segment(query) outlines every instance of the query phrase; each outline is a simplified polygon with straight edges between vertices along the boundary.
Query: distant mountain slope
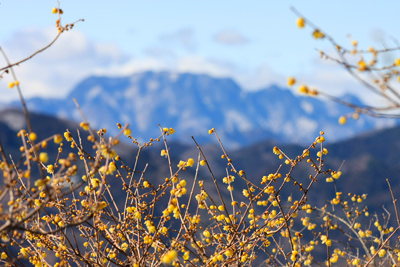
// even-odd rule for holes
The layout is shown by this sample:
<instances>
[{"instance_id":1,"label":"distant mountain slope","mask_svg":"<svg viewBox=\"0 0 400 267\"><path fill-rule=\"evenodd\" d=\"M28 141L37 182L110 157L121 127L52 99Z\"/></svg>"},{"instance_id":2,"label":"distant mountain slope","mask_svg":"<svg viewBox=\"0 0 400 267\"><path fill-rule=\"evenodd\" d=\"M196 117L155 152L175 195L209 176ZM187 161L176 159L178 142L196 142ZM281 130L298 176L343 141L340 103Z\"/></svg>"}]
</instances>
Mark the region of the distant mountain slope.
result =
<instances>
[{"instance_id":1,"label":"distant mountain slope","mask_svg":"<svg viewBox=\"0 0 400 267\"><path fill-rule=\"evenodd\" d=\"M396 197L400 195L400 181L399 177L400 169L400 127L396 127L364 134L348 140L325 145L329 152L325 159L327 166L333 169L341 168L343 174L337 184L337 190L345 193L350 192L359 194L368 193L368 203L378 208L385 203L385 208L391 208L391 200L385 178L389 178ZM245 170L248 178L257 183L263 175L276 171L282 161L272 153L272 147L277 144L272 141L268 140L238 149L232 149L229 145L225 146L236 168ZM25 128L23 112L16 110L6 110L0 112L0 140L7 154L19 155L18 148L22 143L16 135L18 131L17 124ZM141 155L138 170L142 170L147 163L146 178L153 182L157 183L169 175L168 163L166 159L160 156L160 151L164 144L157 144L153 147L144 149ZM78 124L44 115L32 113L30 117L40 140L56 133L62 134L67 128L74 134ZM226 176L226 160L221 159L221 149L216 145L202 145L202 147L217 180L222 182L222 177ZM191 145L169 140L169 145L172 161L172 166L176 166L180 159L186 159L190 157L197 158L198 151L192 141ZM326 183L323 176L314 187L314 194L309 195L310 201L322 203L335 196L333 183ZM137 150L135 146L122 143L117 147L124 162L134 162ZM300 154L305 147L291 144L278 146L291 157L295 157ZM212 180L207 170L203 168L200 174L207 187L213 188ZM58 147L50 142L47 150L52 158L56 157ZM296 172L297 177L308 177L308 170L302 167ZM235 182L235 192L240 192L246 183ZM185 175L190 177L192 169L188 169ZM64 146L66 150L62 153L68 153L68 146ZM82 130L83 143L86 139ZM227 143L222 139L223 145Z\"/></svg>"},{"instance_id":2,"label":"distant mountain slope","mask_svg":"<svg viewBox=\"0 0 400 267\"><path fill-rule=\"evenodd\" d=\"M18 109L6 109L0 111L0 141L5 150L7 156L10 154L14 156L16 155L20 156L19 149L22 144L21 138L16 136L20 129L24 129L27 130L27 125L23 111ZM63 134L66 129L74 130L78 128L78 124L74 123L70 121L54 117L49 115L32 112L29 116L30 118L33 130L38 135L38 141L40 141L55 134ZM56 145L52 142L48 142L49 150L56 156L58 145ZM87 134L82 131L82 138L86 138ZM69 150L68 146L65 150Z\"/></svg>"},{"instance_id":3,"label":"distant mountain slope","mask_svg":"<svg viewBox=\"0 0 400 267\"><path fill-rule=\"evenodd\" d=\"M191 74L177 74L166 72L144 72L125 77L89 77L78 84L64 100L35 98L28 100L28 105L32 110L78 121L83 120L71 99L76 98L89 122L96 127L104 127L112 132L116 132L116 122L131 124L134 135L144 140L158 136L160 132L158 125L176 128L175 137L182 141L190 142L190 136L194 136L201 142L208 142L208 129L215 127L225 142L232 146L244 146L261 140L270 139L280 143L308 143L323 129L332 140L340 140L377 127L377 121L363 117L356 121L350 120L346 126L340 126L337 122L338 116L350 112L349 108L330 102L325 102L317 98L297 96L287 89L272 86L256 91L245 91L230 78L214 78L207 75ZM393 124L393 121L385 121L386 125Z\"/></svg>"},{"instance_id":4,"label":"distant mountain slope","mask_svg":"<svg viewBox=\"0 0 400 267\"><path fill-rule=\"evenodd\" d=\"M346 194L349 192L357 194L368 194L368 204L380 209L382 205L389 209L393 207L391 201L392 201L386 179L388 178L392 186L395 197L400 198L400 127L396 127L363 134L353 138L335 143L325 144L325 146L329 151L324 160L326 165L334 170L340 169L343 173L337 184L337 190ZM233 161L240 163L239 168L245 168L249 176L253 179L258 179L263 175L274 170L283 161L278 161L276 156L272 154L272 149L274 144L268 141L264 141L255 144L251 146L232 151L230 155ZM323 177L314 188L320 193L313 195L313 201L323 202L328 199L335 197L334 185L331 183L326 183ZM304 147L296 145L288 145L278 146L292 158L302 153Z\"/></svg>"}]
</instances>

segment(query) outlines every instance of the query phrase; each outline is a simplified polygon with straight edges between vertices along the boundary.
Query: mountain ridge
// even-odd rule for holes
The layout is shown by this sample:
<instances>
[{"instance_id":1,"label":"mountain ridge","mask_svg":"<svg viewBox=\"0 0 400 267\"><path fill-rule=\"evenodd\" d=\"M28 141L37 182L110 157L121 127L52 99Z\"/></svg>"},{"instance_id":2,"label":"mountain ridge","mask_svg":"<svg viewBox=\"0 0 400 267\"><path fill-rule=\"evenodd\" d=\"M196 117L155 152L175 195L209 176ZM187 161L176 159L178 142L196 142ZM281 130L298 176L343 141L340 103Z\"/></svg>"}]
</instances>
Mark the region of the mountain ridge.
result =
<instances>
[{"instance_id":1,"label":"mountain ridge","mask_svg":"<svg viewBox=\"0 0 400 267\"><path fill-rule=\"evenodd\" d=\"M324 160L325 165L334 170L340 169L343 173L339 181L335 184L336 190L345 193L368 194L369 203L377 208L384 203L386 208L390 208L391 200L386 181L389 177L394 194L400 193L400 180L396 179L400 170L398 163L400 147L400 141L398 137L400 133L400 126L372 132L345 140L324 145L329 150ZM265 140L237 149L230 147L222 138L222 143L236 168L244 170L248 179L256 183L265 175L275 172L283 162L277 156L272 153L272 148L277 144L270 140ZM13 155L14 159L18 159L20 154L19 148L22 144L17 135L19 130L11 124L10 116L24 120L24 116L22 110L6 110L0 112L0 141L7 155ZM156 184L167 176L169 172L167 160L160 156L160 150L164 148L162 142L143 150L138 168L141 169L149 163L146 173L146 177ZM61 134L68 128L74 136L79 124L46 115L31 112L30 117L39 141L54 134ZM214 143L201 146L216 178L221 180L226 174L226 160L221 159L221 148ZM194 143L189 144L172 140L168 137L172 166L176 166L180 159L197 158L198 151ZM315 187L312 195L313 201L321 203L335 196L334 184L325 182L325 177L321 177ZM122 139L116 149L123 159L130 163L136 158L137 147L130 145L127 138L125 143ZM278 147L290 157L295 157L303 152L303 148L309 147L296 144L285 144ZM53 159L57 157L58 146L49 141L48 147L49 157ZM307 169L299 167L299 173L293 175L301 178L308 177ZM86 132L81 130L82 140L86 148L92 147L86 143ZM199 174L210 183L210 189L213 183L204 172ZM240 183L235 185L237 192L241 192ZM68 154L69 146L65 146L63 153ZM317 153L314 149L312 153Z\"/></svg>"},{"instance_id":2,"label":"mountain ridge","mask_svg":"<svg viewBox=\"0 0 400 267\"><path fill-rule=\"evenodd\" d=\"M72 99L76 99L89 122L95 127L103 127L114 133L117 131L116 123L129 123L135 135L145 140L158 136L160 132L158 126L176 128L176 138L190 143L190 136L194 136L202 143L209 142L208 129L216 128L219 134L229 145L237 147L245 146L268 138L279 143L293 143L306 144L323 129L332 141L345 139L377 127L377 123L370 118L362 117L358 121L350 120L343 127L337 123L338 116L352 112L350 108L331 102L326 102L321 99L295 95L290 90L273 85L254 91L244 91L232 78L215 78L205 74L158 72L149 71L121 77L91 76L80 82L65 99L52 99L34 98L26 100L31 111L52 114L78 122L83 120ZM394 123L388 120L386 126Z\"/></svg>"}]
</instances>

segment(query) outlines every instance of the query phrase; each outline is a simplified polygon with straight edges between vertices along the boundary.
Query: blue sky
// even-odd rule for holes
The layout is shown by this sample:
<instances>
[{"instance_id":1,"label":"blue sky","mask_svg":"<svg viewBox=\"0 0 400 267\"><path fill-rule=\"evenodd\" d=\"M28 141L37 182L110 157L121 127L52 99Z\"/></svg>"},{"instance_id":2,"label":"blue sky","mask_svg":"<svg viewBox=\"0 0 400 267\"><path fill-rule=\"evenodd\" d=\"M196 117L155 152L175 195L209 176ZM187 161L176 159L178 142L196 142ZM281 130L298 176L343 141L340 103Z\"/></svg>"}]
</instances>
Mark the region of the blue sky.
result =
<instances>
[{"instance_id":1,"label":"blue sky","mask_svg":"<svg viewBox=\"0 0 400 267\"><path fill-rule=\"evenodd\" d=\"M64 34L48 51L16 69L19 79L27 96L40 95L62 97L78 82L86 76L95 74L118 75L128 75L133 72L147 70L163 70L199 72L217 76L230 76L248 90L255 90L273 83L285 85L287 77L293 75L305 82L332 93L340 94L350 89L359 90L357 84L340 68L319 59L317 49L331 51L330 43L312 39L310 29L297 29L295 22L297 17L290 9L291 5L345 46L350 44L348 35L359 42L360 48L368 48L371 44L377 47L394 46L392 39L400 36L399 1L319 1L315 0L299 1L210 1L126 1L96 1L60 0L60 6L64 11L63 22L67 23L83 18L86 22L78 23L73 30ZM0 4L0 44L6 51L12 61L16 61L45 45L56 34L55 23L57 16L51 13L51 9L57 5L57 1L4 0ZM2 100L16 98L16 93L7 89L8 76L1 80Z\"/></svg>"}]
</instances>

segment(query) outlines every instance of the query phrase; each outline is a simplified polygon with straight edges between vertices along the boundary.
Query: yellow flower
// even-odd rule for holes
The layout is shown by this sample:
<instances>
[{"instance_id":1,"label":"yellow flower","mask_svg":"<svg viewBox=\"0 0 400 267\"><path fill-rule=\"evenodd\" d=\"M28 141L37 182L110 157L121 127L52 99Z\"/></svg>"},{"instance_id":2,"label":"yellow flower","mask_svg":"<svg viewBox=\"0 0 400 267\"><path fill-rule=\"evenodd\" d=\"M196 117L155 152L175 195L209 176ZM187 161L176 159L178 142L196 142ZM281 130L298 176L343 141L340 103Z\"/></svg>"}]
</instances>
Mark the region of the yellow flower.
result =
<instances>
[{"instance_id":1,"label":"yellow flower","mask_svg":"<svg viewBox=\"0 0 400 267\"><path fill-rule=\"evenodd\" d=\"M25 258L27 258L29 254L28 253L29 250L26 248L21 248L20 250L20 254Z\"/></svg>"},{"instance_id":2,"label":"yellow flower","mask_svg":"<svg viewBox=\"0 0 400 267\"><path fill-rule=\"evenodd\" d=\"M249 197L249 193L247 189L243 189L243 191L242 192L245 197Z\"/></svg>"},{"instance_id":3,"label":"yellow flower","mask_svg":"<svg viewBox=\"0 0 400 267\"><path fill-rule=\"evenodd\" d=\"M29 139L32 141L35 141L37 138L37 134L33 132L32 131L29 135Z\"/></svg>"},{"instance_id":4,"label":"yellow flower","mask_svg":"<svg viewBox=\"0 0 400 267\"><path fill-rule=\"evenodd\" d=\"M36 207L40 207L42 203L42 200L38 199L37 200L36 198L34 202Z\"/></svg>"},{"instance_id":5,"label":"yellow flower","mask_svg":"<svg viewBox=\"0 0 400 267\"><path fill-rule=\"evenodd\" d=\"M344 124L348 121L347 120L346 116L340 116L338 120L339 124L343 125Z\"/></svg>"},{"instance_id":6,"label":"yellow flower","mask_svg":"<svg viewBox=\"0 0 400 267\"><path fill-rule=\"evenodd\" d=\"M334 179L339 179L342 174L342 172L341 171L337 171L336 173L336 171L332 171L331 174Z\"/></svg>"},{"instance_id":7,"label":"yellow flower","mask_svg":"<svg viewBox=\"0 0 400 267\"><path fill-rule=\"evenodd\" d=\"M298 255L298 251L294 250L295 251L292 251L291 259L293 262L296 261L297 255Z\"/></svg>"},{"instance_id":8,"label":"yellow flower","mask_svg":"<svg viewBox=\"0 0 400 267\"><path fill-rule=\"evenodd\" d=\"M113 158L117 157L117 153L112 149L104 145L102 145L100 149L101 154L105 157ZM72 141L72 136L71 139Z\"/></svg>"},{"instance_id":9,"label":"yellow flower","mask_svg":"<svg viewBox=\"0 0 400 267\"><path fill-rule=\"evenodd\" d=\"M163 235L167 235L168 233L168 228L164 226L165 227L160 228L162 229L160 230Z\"/></svg>"},{"instance_id":10,"label":"yellow flower","mask_svg":"<svg viewBox=\"0 0 400 267\"><path fill-rule=\"evenodd\" d=\"M326 237L328 236L324 235L321 235L320 240L321 238L321 243L324 244L326 244L326 246L331 246L331 240Z\"/></svg>"},{"instance_id":11,"label":"yellow flower","mask_svg":"<svg viewBox=\"0 0 400 267\"><path fill-rule=\"evenodd\" d=\"M307 86L303 85L301 85L298 89L299 92L305 94L309 93L309 90Z\"/></svg>"},{"instance_id":12,"label":"yellow flower","mask_svg":"<svg viewBox=\"0 0 400 267\"><path fill-rule=\"evenodd\" d=\"M189 158L187 161L186 166L192 167L194 163L194 162L193 158Z\"/></svg>"},{"instance_id":13,"label":"yellow flower","mask_svg":"<svg viewBox=\"0 0 400 267\"><path fill-rule=\"evenodd\" d=\"M98 203L97 210L100 210L105 208L106 206L107 208L107 203L104 201L102 201Z\"/></svg>"},{"instance_id":14,"label":"yellow flower","mask_svg":"<svg viewBox=\"0 0 400 267\"><path fill-rule=\"evenodd\" d=\"M190 256L189 252L190 253L189 251L186 251L183 256L184 261L185 260L188 260Z\"/></svg>"},{"instance_id":15,"label":"yellow flower","mask_svg":"<svg viewBox=\"0 0 400 267\"><path fill-rule=\"evenodd\" d=\"M312 34L315 39L325 38L323 37L325 37L324 33L317 29L316 28Z\"/></svg>"},{"instance_id":16,"label":"yellow flower","mask_svg":"<svg viewBox=\"0 0 400 267\"><path fill-rule=\"evenodd\" d=\"M296 23L299 28L304 28L305 26L305 19L302 17L301 17L297 19Z\"/></svg>"},{"instance_id":17,"label":"yellow flower","mask_svg":"<svg viewBox=\"0 0 400 267\"><path fill-rule=\"evenodd\" d=\"M167 157L168 153L165 149L162 149L161 152L161 156Z\"/></svg>"},{"instance_id":18,"label":"yellow flower","mask_svg":"<svg viewBox=\"0 0 400 267\"><path fill-rule=\"evenodd\" d=\"M100 184L100 180L96 178L92 178L90 181L91 184L93 188L97 188Z\"/></svg>"},{"instance_id":19,"label":"yellow flower","mask_svg":"<svg viewBox=\"0 0 400 267\"><path fill-rule=\"evenodd\" d=\"M130 136L132 132L131 129L127 128L123 131L123 134L126 136Z\"/></svg>"},{"instance_id":20,"label":"yellow flower","mask_svg":"<svg viewBox=\"0 0 400 267\"><path fill-rule=\"evenodd\" d=\"M54 172L54 166L50 164L51 165L47 165L46 169L49 174L50 172L50 174Z\"/></svg>"},{"instance_id":21,"label":"yellow flower","mask_svg":"<svg viewBox=\"0 0 400 267\"><path fill-rule=\"evenodd\" d=\"M84 129L86 132L89 128L89 123L87 122L81 122L80 125L80 127Z\"/></svg>"},{"instance_id":22,"label":"yellow flower","mask_svg":"<svg viewBox=\"0 0 400 267\"><path fill-rule=\"evenodd\" d=\"M127 207L126 211L129 213L131 213L135 211L137 209L134 207Z\"/></svg>"},{"instance_id":23,"label":"yellow flower","mask_svg":"<svg viewBox=\"0 0 400 267\"><path fill-rule=\"evenodd\" d=\"M8 88L12 89L15 85L15 82L11 82L8 84Z\"/></svg>"},{"instance_id":24,"label":"yellow flower","mask_svg":"<svg viewBox=\"0 0 400 267\"><path fill-rule=\"evenodd\" d=\"M203 235L207 238L209 238L211 235L209 231L208 230L204 230L206 231L203 231Z\"/></svg>"},{"instance_id":25,"label":"yellow flower","mask_svg":"<svg viewBox=\"0 0 400 267\"><path fill-rule=\"evenodd\" d=\"M280 149L279 148L275 146L273 149L273 153L277 155L280 155L281 153Z\"/></svg>"},{"instance_id":26,"label":"yellow flower","mask_svg":"<svg viewBox=\"0 0 400 267\"><path fill-rule=\"evenodd\" d=\"M400 66L400 58L396 58L394 62L395 66Z\"/></svg>"},{"instance_id":27,"label":"yellow flower","mask_svg":"<svg viewBox=\"0 0 400 267\"><path fill-rule=\"evenodd\" d=\"M186 166L186 162L181 160L180 161L177 166L179 168L184 168Z\"/></svg>"},{"instance_id":28,"label":"yellow flower","mask_svg":"<svg viewBox=\"0 0 400 267\"><path fill-rule=\"evenodd\" d=\"M48 176L44 179L39 179L35 181L35 186L41 188L45 186L50 180L50 177Z\"/></svg>"},{"instance_id":29,"label":"yellow flower","mask_svg":"<svg viewBox=\"0 0 400 267\"><path fill-rule=\"evenodd\" d=\"M364 60L360 60L358 63L358 70L361 71L365 71L367 69L367 65Z\"/></svg>"},{"instance_id":30,"label":"yellow flower","mask_svg":"<svg viewBox=\"0 0 400 267\"><path fill-rule=\"evenodd\" d=\"M151 221L147 220L146 219L145 224L147 228L150 233L154 233L156 230L156 228Z\"/></svg>"},{"instance_id":31,"label":"yellow flower","mask_svg":"<svg viewBox=\"0 0 400 267\"><path fill-rule=\"evenodd\" d=\"M339 255L335 253L331 255L333 256L330 258L330 262L332 263L336 263L338 261L339 257Z\"/></svg>"},{"instance_id":32,"label":"yellow flower","mask_svg":"<svg viewBox=\"0 0 400 267\"><path fill-rule=\"evenodd\" d=\"M171 135L176 132L175 131L173 128L169 128L165 127L164 129L163 127L163 132L168 135Z\"/></svg>"},{"instance_id":33,"label":"yellow flower","mask_svg":"<svg viewBox=\"0 0 400 267\"><path fill-rule=\"evenodd\" d=\"M305 248L306 253L307 252L312 252L310 251L314 250L314 247L315 246L311 245Z\"/></svg>"},{"instance_id":34,"label":"yellow flower","mask_svg":"<svg viewBox=\"0 0 400 267\"><path fill-rule=\"evenodd\" d=\"M139 211L135 211L134 214L135 219L140 220L142 217L140 212Z\"/></svg>"},{"instance_id":35,"label":"yellow flower","mask_svg":"<svg viewBox=\"0 0 400 267\"><path fill-rule=\"evenodd\" d=\"M125 242L121 244L121 249L124 251L126 251L128 247L128 244Z\"/></svg>"},{"instance_id":36,"label":"yellow flower","mask_svg":"<svg viewBox=\"0 0 400 267\"><path fill-rule=\"evenodd\" d=\"M64 132L64 136L67 141L72 141L73 140L72 137L71 133L69 131L65 131L67 132Z\"/></svg>"},{"instance_id":37,"label":"yellow flower","mask_svg":"<svg viewBox=\"0 0 400 267\"><path fill-rule=\"evenodd\" d=\"M55 135L53 140L54 142L54 143L58 144L62 142L62 140L63 140L61 135L57 134L58 135Z\"/></svg>"},{"instance_id":38,"label":"yellow flower","mask_svg":"<svg viewBox=\"0 0 400 267\"><path fill-rule=\"evenodd\" d=\"M228 257L232 256L234 253L234 251L229 249L225 251L224 254Z\"/></svg>"},{"instance_id":39,"label":"yellow flower","mask_svg":"<svg viewBox=\"0 0 400 267\"><path fill-rule=\"evenodd\" d=\"M166 264L170 264L171 263L177 258L178 254L176 250L171 250L169 251L161 257L161 259L162 263Z\"/></svg>"},{"instance_id":40,"label":"yellow flower","mask_svg":"<svg viewBox=\"0 0 400 267\"><path fill-rule=\"evenodd\" d=\"M291 77L290 76L287 80L287 85L290 86L294 85L296 82L295 78Z\"/></svg>"},{"instance_id":41,"label":"yellow flower","mask_svg":"<svg viewBox=\"0 0 400 267\"><path fill-rule=\"evenodd\" d=\"M47 149L47 141L42 141L40 145L41 145L41 147L45 149L46 147Z\"/></svg>"},{"instance_id":42,"label":"yellow flower","mask_svg":"<svg viewBox=\"0 0 400 267\"><path fill-rule=\"evenodd\" d=\"M385 249L381 249L378 253L379 257L384 257L386 254L386 250Z\"/></svg>"},{"instance_id":43,"label":"yellow flower","mask_svg":"<svg viewBox=\"0 0 400 267\"><path fill-rule=\"evenodd\" d=\"M47 153L45 152L41 152L39 155L39 160L44 163L47 163L49 158Z\"/></svg>"}]
</instances>

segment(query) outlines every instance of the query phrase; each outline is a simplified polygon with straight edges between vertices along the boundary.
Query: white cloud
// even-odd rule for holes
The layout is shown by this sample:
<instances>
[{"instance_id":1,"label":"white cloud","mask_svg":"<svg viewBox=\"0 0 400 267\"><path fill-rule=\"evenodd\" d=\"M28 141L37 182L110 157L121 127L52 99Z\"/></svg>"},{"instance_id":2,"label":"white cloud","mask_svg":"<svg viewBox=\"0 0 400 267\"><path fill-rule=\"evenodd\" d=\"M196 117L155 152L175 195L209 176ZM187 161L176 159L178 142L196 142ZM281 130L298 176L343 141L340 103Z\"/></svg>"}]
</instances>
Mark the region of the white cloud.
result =
<instances>
[{"instance_id":1,"label":"white cloud","mask_svg":"<svg viewBox=\"0 0 400 267\"><path fill-rule=\"evenodd\" d=\"M237 31L235 30L230 29L226 29L219 32L214 36L214 40L218 43L226 45L239 45L244 44L248 42L248 39L243 35Z\"/></svg>"},{"instance_id":2,"label":"white cloud","mask_svg":"<svg viewBox=\"0 0 400 267\"><path fill-rule=\"evenodd\" d=\"M220 77L231 76L233 70L227 65L217 61L211 60L201 56L185 56L181 58L176 62L176 71L180 72L203 73L208 74L212 76Z\"/></svg>"},{"instance_id":3,"label":"white cloud","mask_svg":"<svg viewBox=\"0 0 400 267\"><path fill-rule=\"evenodd\" d=\"M171 60L175 59L177 55L176 54L172 49L164 47L154 46L150 46L145 49L144 52L147 56L154 58L162 58L165 60Z\"/></svg>"},{"instance_id":4,"label":"white cloud","mask_svg":"<svg viewBox=\"0 0 400 267\"><path fill-rule=\"evenodd\" d=\"M272 83L284 85L285 77L276 73L266 64L250 70L243 70L233 63L222 59L211 59L201 55L190 54L179 57L175 55L163 56L147 54L143 57L134 58L124 54L116 45L97 43L92 41L77 30L74 30L63 34L55 44L47 50L28 61L15 68L18 78L21 82L21 86L26 97L39 96L64 97L78 82L90 75L105 75L122 76L148 70L158 71L167 70L180 73L185 72L210 74L208 75L219 77L231 77L245 88L252 90L261 88ZM49 43L56 34L53 29L42 30L32 29L26 29L15 34L6 44L6 50L13 62L25 57ZM15 91L3 89L2 100L16 99L17 95ZM2 88L7 87L4 82Z\"/></svg>"},{"instance_id":5,"label":"white cloud","mask_svg":"<svg viewBox=\"0 0 400 267\"><path fill-rule=\"evenodd\" d=\"M209 58L205 56L191 53L181 56L172 54L166 57L156 55L146 54L142 57L132 57L123 52L117 45L98 43L91 40L77 30L64 33L52 47L28 61L15 68L16 73L20 81L25 97L40 96L63 97L79 82L90 75L100 75L125 76L134 73L148 70L159 71L166 70L180 73L184 72L203 73L218 77L231 77L247 90L255 90L273 84L286 86L286 76L278 73L265 63L252 69L244 69L233 62L220 58ZM356 81L341 67L323 60L318 59L311 62L312 70L306 73L293 74L300 83L308 84L333 95L341 95L349 91L360 96L367 96L365 88ZM39 30L31 28L16 33L4 46L6 51L12 62L18 61L46 45L56 34L55 29ZM1 101L19 98L15 90L7 90L7 82L12 80L9 76L0 81ZM0 58L0 66L6 65ZM191 36L190 32L186 32L185 34ZM372 98L363 97L368 100ZM297 91L296 87L292 89Z\"/></svg>"},{"instance_id":6,"label":"white cloud","mask_svg":"<svg viewBox=\"0 0 400 267\"><path fill-rule=\"evenodd\" d=\"M130 58L125 62L121 64L113 64L107 68L105 67L94 70L91 74L101 75L116 76L127 76L137 72L148 71L148 70L157 71L169 70L170 68L168 63L161 59L157 58L149 57L143 58Z\"/></svg>"},{"instance_id":7,"label":"white cloud","mask_svg":"<svg viewBox=\"0 0 400 267\"><path fill-rule=\"evenodd\" d=\"M269 85L273 84L285 87L286 79L283 75L276 72L270 67L265 64L263 64L254 69L248 70L238 70L233 74L236 79L245 89L250 90L255 90L260 89Z\"/></svg>"},{"instance_id":8,"label":"white cloud","mask_svg":"<svg viewBox=\"0 0 400 267\"><path fill-rule=\"evenodd\" d=\"M176 32L160 36L159 38L163 45L167 43L174 44L178 44L189 50L194 50L196 47L196 43L194 39L194 33L193 29L189 28L183 28L185 29L181 29Z\"/></svg>"},{"instance_id":9,"label":"white cloud","mask_svg":"<svg viewBox=\"0 0 400 267\"><path fill-rule=\"evenodd\" d=\"M84 35L78 31L70 31L62 34L58 40L47 50L37 55L33 58L14 68L25 97L38 96L42 96L63 97L82 79L100 70L105 70L115 65L121 65L126 61L126 57L116 46L108 44L100 44L90 41ZM5 43L4 48L11 62L16 62L26 57L45 46L57 35L54 29L39 30L34 28L29 28L16 33ZM13 90L8 90L2 96L2 100L8 100L17 98L17 93ZM5 77L4 81L9 81L12 77ZM0 66L6 66L4 60ZM4 89L6 82L1 85Z\"/></svg>"}]
</instances>

